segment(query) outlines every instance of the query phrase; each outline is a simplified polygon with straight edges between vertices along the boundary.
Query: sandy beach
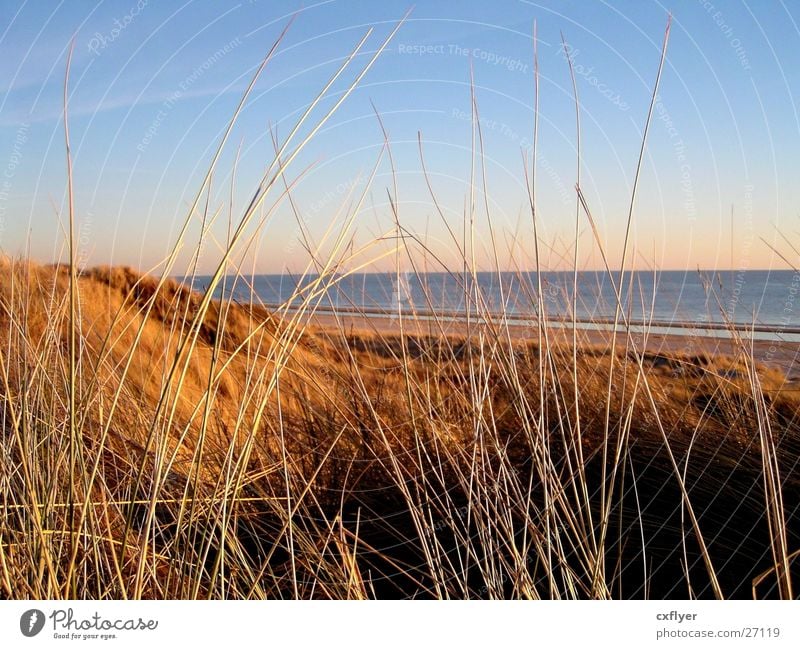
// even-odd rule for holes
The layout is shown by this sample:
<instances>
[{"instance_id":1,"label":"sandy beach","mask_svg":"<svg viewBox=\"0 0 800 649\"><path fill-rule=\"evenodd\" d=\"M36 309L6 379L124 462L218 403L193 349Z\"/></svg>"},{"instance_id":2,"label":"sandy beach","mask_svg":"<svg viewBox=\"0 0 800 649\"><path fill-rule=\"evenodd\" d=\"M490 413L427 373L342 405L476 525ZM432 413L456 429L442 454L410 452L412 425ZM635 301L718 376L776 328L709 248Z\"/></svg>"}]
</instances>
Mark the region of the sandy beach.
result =
<instances>
[{"instance_id":1,"label":"sandy beach","mask_svg":"<svg viewBox=\"0 0 800 649\"><path fill-rule=\"evenodd\" d=\"M452 318L443 319L404 317L401 321L398 317L380 316L376 314L341 311L334 313L324 309L303 316L304 322L323 330L360 332L385 336L396 335L402 332L409 335L434 336L445 335L459 337L466 336L470 328L465 318ZM673 333L650 332L645 336L637 326L632 337L638 349L650 354L715 355L733 356L738 354L742 347L725 331L702 329L702 323L695 328L683 327L681 331ZM800 380L800 343L793 340L782 340L780 334L776 332L775 339L752 339L752 355L759 363L782 370L790 381ZM586 347L606 349L612 344L612 331L595 328L578 328L577 333L578 345ZM513 340L537 340L540 334L535 325L509 323L507 329ZM571 324L548 327L548 334L551 344L571 344L573 334ZM624 329L620 328L616 342L619 349L623 349L627 342ZM740 332L741 340L748 340L747 332Z\"/></svg>"}]
</instances>

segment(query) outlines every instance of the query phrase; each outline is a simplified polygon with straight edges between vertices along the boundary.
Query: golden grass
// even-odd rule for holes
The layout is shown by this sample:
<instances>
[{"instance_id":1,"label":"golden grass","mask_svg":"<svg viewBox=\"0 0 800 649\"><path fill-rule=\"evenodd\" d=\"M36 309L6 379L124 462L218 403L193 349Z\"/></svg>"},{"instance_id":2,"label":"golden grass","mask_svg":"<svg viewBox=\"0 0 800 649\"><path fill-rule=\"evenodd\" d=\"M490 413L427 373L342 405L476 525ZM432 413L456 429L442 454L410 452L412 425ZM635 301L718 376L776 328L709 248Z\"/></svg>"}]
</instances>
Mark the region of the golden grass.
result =
<instances>
[{"instance_id":1,"label":"golden grass","mask_svg":"<svg viewBox=\"0 0 800 649\"><path fill-rule=\"evenodd\" d=\"M720 533L733 531L719 517L764 521L758 508L762 462L760 406L775 432L776 470L786 469L783 490L797 483L792 469L798 457L798 399L780 371L759 366L751 376L748 359L646 353L641 356L656 411L637 384L639 369L630 352L552 344L542 373L537 342L506 339L498 328L483 324L472 336L398 335L304 327L291 350L275 362L287 324L261 308L213 301L201 323L179 391L163 382L179 348L181 325L193 317L201 297L171 280L160 283L123 268L97 268L79 274L76 290L80 314L77 367L80 451L77 510L85 510L79 530L68 516L67 401L66 269L7 262L0 287L0 346L2 354L3 475L2 582L6 597L65 597L64 580L74 551L78 597L128 597L579 596L710 594L692 546L686 577L666 580L654 557L679 567L673 552L691 544L658 429L665 428L701 520L715 533L708 552L716 566L732 556L734 565L721 568L728 596L742 593L770 564L762 534L746 535L739 547ZM597 547L597 520L606 515L611 530L603 547ZM602 479L613 502L607 514L599 497ZM617 473L598 467L603 452ZM612 358L615 368L612 392L606 390ZM652 522L662 514L668 534ZM140 325L144 329L135 348L132 338ZM154 305L142 323L145 304ZM605 409L612 414L606 434ZM552 501L541 498L546 484ZM603 581L594 576L602 563Z\"/></svg>"}]
</instances>

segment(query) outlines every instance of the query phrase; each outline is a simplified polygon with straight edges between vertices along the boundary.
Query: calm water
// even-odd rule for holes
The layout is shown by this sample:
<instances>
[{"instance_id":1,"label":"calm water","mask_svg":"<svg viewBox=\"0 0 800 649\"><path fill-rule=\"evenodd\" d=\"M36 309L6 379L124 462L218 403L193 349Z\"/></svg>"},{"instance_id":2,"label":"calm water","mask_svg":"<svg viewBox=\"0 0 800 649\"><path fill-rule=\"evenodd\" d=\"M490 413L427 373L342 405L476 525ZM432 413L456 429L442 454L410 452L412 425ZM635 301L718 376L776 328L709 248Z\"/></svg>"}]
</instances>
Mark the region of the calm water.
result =
<instances>
[{"instance_id":1,"label":"calm water","mask_svg":"<svg viewBox=\"0 0 800 649\"><path fill-rule=\"evenodd\" d=\"M649 272L638 271L625 274L622 300L631 322L646 320L667 324L690 323L723 323L727 320L746 325L751 323L784 331L800 329L800 276L792 271L724 271L717 273L674 271ZM414 312L463 313L468 303L475 312L474 286L460 274L433 273L421 274L407 272L399 274L357 274L341 278L316 299L319 308L356 309L379 313ZM494 312L504 312L516 318L535 317L537 310L537 273L478 273L477 290L485 307ZM616 304L612 282L606 273L588 271L578 273L577 307L576 313L579 320L600 320L613 318ZM553 319L572 316L573 272L548 272L540 274L546 317ZM299 286L309 285L313 277L301 282L299 277L285 275L261 275L251 278L255 300L268 305L286 304ZM241 278L235 285L229 280L228 293L239 301L249 301L251 290ZM208 285L208 277L196 277L194 284L197 290ZM614 274L614 282L619 283L619 274Z\"/></svg>"}]
</instances>

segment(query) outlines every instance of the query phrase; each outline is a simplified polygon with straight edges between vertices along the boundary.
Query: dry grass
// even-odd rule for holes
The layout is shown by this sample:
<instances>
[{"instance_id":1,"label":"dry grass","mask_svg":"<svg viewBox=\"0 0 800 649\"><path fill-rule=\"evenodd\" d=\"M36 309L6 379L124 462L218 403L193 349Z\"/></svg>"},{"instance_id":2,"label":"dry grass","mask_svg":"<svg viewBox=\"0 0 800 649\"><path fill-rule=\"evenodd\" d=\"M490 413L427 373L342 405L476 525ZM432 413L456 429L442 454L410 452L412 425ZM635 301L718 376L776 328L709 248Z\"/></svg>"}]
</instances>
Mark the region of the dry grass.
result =
<instances>
[{"instance_id":1,"label":"dry grass","mask_svg":"<svg viewBox=\"0 0 800 649\"><path fill-rule=\"evenodd\" d=\"M724 595L748 595L753 580L772 565L762 482L764 455L758 429L771 426L776 470L794 509L799 434L797 398L777 369L753 368L746 358L644 354L642 359L656 411L638 385L639 366L630 353L552 345L541 373L537 343L505 340L502 329L484 324L470 337L377 334L307 327L293 335L294 346L285 354L286 324L260 308L213 301L205 314L179 391L164 382L178 349L183 323L192 318L202 297L173 282L138 276L129 269L93 269L79 275L78 420L80 447L75 520L69 519L66 287L69 277L63 268L6 262L0 292L0 347L2 351L3 475L2 584L7 597L346 597L379 596L493 597L683 596L711 594L709 581L682 509L676 479L666 459L658 427L664 427L696 510ZM796 515L786 515L788 541L797 543ZM612 358L615 366L613 392L605 392ZM609 526L604 545L598 543L602 520ZM762 592L774 591L774 577L761 583ZM64 590L71 571L77 592ZM600 499L603 478L610 506ZM134 348L133 335L143 324L143 332ZM605 407L612 415L606 435Z\"/></svg>"}]
</instances>

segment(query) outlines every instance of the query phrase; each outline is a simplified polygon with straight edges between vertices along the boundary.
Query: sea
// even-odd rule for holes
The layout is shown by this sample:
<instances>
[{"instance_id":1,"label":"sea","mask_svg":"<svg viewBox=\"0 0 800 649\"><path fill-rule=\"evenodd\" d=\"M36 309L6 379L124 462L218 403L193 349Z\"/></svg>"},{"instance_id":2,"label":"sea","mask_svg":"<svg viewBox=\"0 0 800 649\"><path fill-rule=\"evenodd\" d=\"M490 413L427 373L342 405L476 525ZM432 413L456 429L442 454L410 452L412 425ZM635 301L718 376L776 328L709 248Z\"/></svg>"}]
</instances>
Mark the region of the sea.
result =
<instances>
[{"instance_id":1,"label":"sea","mask_svg":"<svg viewBox=\"0 0 800 649\"><path fill-rule=\"evenodd\" d=\"M317 310L355 311L370 317L430 317L434 314L450 318L477 317L487 313L514 321L536 320L541 316L555 323L574 320L586 327L603 327L622 317L633 325L649 324L652 331L687 328L723 332L731 327L759 333L761 338L800 339L800 273L790 270L666 271L615 272L593 271L533 272L423 273L411 271L346 274L326 277L321 283L316 275L302 276L283 274L228 277L224 283L224 294L240 302L254 301L272 307L297 308L307 300ZM196 290L205 290L210 282L210 277L196 276L191 283ZM216 298L224 295L221 284L216 289Z\"/></svg>"}]
</instances>

